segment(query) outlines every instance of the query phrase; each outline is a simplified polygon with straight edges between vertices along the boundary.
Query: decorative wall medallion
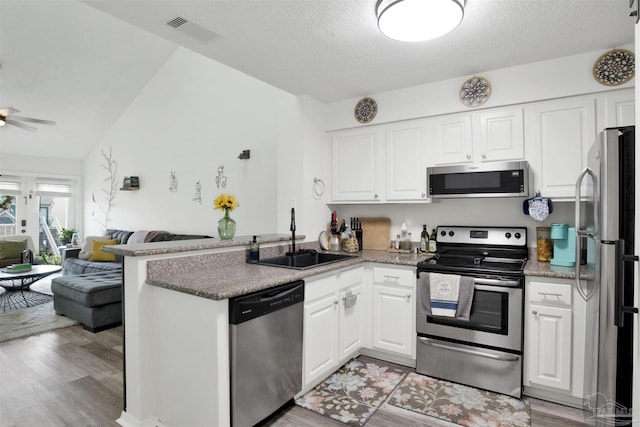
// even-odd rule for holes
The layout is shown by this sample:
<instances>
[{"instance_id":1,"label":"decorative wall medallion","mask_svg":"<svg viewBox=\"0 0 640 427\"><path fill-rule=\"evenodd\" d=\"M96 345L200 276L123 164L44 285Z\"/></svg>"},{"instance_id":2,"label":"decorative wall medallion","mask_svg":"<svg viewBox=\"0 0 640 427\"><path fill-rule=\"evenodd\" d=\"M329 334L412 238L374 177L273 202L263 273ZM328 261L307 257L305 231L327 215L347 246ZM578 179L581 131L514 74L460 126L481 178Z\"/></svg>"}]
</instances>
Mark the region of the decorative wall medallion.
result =
<instances>
[{"instance_id":1,"label":"decorative wall medallion","mask_svg":"<svg viewBox=\"0 0 640 427\"><path fill-rule=\"evenodd\" d=\"M460 99L462 103L469 107L475 107L483 105L491 96L491 85L489 81L482 77L474 76L465 81L461 87L460 92Z\"/></svg>"},{"instance_id":2,"label":"decorative wall medallion","mask_svg":"<svg viewBox=\"0 0 640 427\"><path fill-rule=\"evenodd\" d=\"M623 49L613 49L600 56L593 66L593 77L600 83L609 86L615 86L623 84L627 82L634 77L635 71L635 58L634 53Z\"/></svg>"},{"instance_id":3,"label":"decorative wall medallion","mask_svg":"<svg viewBox=\"0 0 640 427\"><path fill-rule=\"evenodd\" d=\"M378 109L377 104L375 100L371 98L365 97L358 102L355 107L354 114L357 121L361 123L367 123L374 119L377 113Z\"/></svg>"}]
</instances>

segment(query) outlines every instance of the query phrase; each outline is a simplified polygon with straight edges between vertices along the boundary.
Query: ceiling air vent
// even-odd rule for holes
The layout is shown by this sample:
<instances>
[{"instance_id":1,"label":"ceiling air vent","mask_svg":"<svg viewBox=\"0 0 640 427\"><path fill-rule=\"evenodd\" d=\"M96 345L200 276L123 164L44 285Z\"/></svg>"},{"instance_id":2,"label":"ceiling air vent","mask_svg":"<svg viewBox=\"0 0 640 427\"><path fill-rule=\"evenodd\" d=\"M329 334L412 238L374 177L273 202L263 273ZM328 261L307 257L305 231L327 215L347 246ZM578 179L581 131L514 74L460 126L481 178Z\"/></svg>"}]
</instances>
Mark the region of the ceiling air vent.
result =
<instances>
[{"instance_id":1,"label":"ceiling air vent","mask_svg":"<svg viewBox=\"0 0 640 427\"><path fill-rule=\"evenodd\" d=\"M206 43L216 40L222 37L221 35L200 24L180 16L176 16L175 18L171 19L167 22L167 25L179 31Z\"/></svg>"}]
</instances>

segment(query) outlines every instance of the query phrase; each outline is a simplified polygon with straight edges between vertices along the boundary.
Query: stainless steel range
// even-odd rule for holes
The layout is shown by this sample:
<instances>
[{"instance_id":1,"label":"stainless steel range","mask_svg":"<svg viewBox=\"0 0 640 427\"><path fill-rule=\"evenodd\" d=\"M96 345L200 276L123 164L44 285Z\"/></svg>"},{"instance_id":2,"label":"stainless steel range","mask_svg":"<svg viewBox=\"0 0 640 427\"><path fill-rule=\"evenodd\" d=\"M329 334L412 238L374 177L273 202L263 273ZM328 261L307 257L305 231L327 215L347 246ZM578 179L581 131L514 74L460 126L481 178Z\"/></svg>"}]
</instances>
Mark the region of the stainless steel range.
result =
<instances>
[{"instance_id":1,"label":"stainless steel range","mask_svg":"<svg viewBox=\"0 0 640 427\"><path fill-rule=\"evenodd\" d=\"M438 226L437 231L437 256L431 260L418 263L417 318L417 373L518 397L521 397L522 375L524 281L523 269L528 257L526 227L488 227ZM428 315L422 298L428 298L426 287L430 273L436 273L471 277L473 281L473 298L468 320L452 317Z\"/></svg>"}]
</instances>

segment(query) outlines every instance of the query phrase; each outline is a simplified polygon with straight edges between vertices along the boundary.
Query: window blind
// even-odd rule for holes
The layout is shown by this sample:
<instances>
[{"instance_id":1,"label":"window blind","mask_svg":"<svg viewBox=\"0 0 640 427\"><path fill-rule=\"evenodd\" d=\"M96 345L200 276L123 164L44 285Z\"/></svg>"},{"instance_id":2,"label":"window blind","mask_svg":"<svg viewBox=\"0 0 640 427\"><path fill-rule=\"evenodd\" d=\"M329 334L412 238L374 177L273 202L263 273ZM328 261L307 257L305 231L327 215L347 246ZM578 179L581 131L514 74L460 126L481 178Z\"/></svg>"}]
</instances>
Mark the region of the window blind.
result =
<instances>
[{"instance_id":1,"label":"window blind","mask_svg":"<svg viewBox=\"0 0 640 427\"><path fill-rule=\"evenodd\" d=\"M0 195L19 195L21 192L21 179L18 177L2 175L0 178Z\"/></svg>"},{"instance_id":2,"label":"window blind","mask_svg":"<svg viewBox=\"0 0 640 427\"><path fill-rule=\"evenodd\" d=\"M73 193L73 183L66 180L38 179L36 182L36 194L39 196L66 197L72 197Z\"/></svg>"}]
</instances>

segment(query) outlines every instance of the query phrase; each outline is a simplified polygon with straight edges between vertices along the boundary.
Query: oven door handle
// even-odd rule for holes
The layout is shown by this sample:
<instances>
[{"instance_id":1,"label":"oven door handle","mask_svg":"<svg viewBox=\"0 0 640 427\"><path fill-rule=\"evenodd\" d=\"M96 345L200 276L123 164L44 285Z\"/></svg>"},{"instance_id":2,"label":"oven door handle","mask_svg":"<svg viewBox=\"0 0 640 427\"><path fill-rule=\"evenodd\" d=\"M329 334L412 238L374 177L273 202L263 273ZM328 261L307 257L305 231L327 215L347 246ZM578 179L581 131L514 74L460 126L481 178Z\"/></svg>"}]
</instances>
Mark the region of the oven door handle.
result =
<instances>
[{"instance_id":1,"label":"oven door handle","mask_svg":"<svg viewBox=\"0 0 640 427\"><path fill-rule=\"evenodd\" d=\"M482 285L500 286L507 287L521 287L521 281L517 280L504 280L498 279L478 278L474 278L474 283Z\"/></svg>"},{"instance_id":2,"label":"oven door handle","mask_svg":"<svg viewBox=\"0 0 640 427\"><path fill-rule=\"evenodd\" d=\"M419 342L429 346L446 350L463 353L486 358L496 360L508 362L515 362L519 360L519 357L514 355L498 355L478 350L474 350L466 348L456 346L453 344L447 344L437 343L430 339L422 337L418 337Z\"/></svg>"}]
</instances>

